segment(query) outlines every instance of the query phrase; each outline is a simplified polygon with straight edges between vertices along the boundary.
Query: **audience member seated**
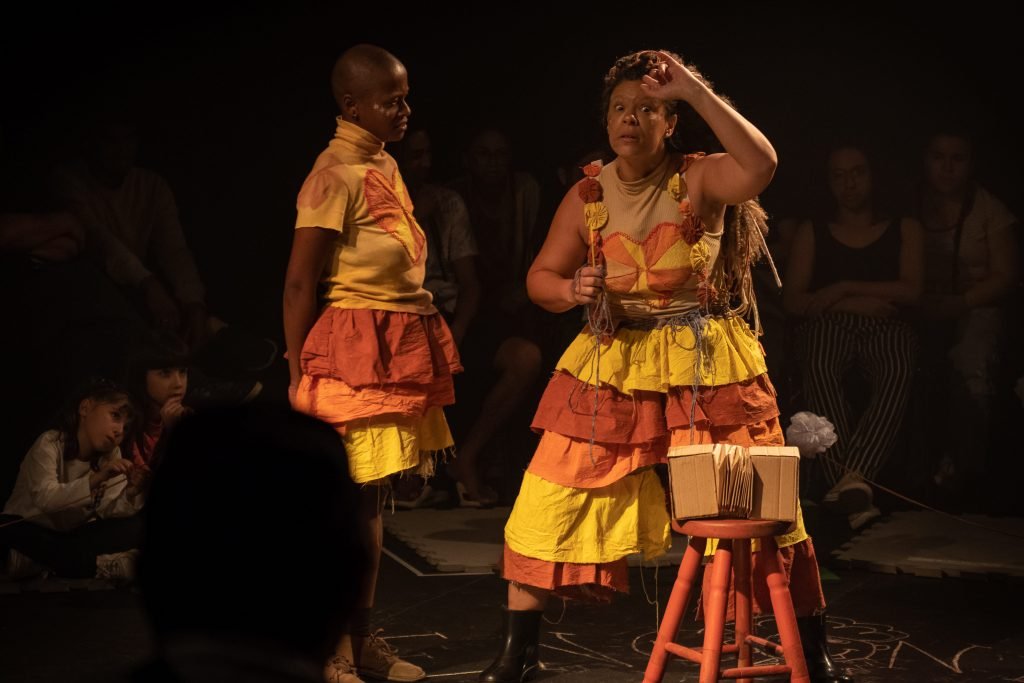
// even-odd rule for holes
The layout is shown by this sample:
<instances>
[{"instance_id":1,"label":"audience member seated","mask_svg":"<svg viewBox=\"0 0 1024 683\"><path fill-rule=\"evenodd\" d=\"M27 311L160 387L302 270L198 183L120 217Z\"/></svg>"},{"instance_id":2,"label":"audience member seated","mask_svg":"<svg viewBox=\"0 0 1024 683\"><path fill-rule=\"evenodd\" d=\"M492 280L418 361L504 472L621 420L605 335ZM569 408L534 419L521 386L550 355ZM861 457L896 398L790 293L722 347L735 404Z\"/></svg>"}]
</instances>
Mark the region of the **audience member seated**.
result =
<instances>
[{"instance_id":1,"label":"audience member seated","mask_svg":"<svg viewBox=\"0 0 1024 683\"><path fill-rule=\"evenodd\" d=\"M918 221L886 212L876 199L873 171L863 145L843 144L832 148L827 161L828 182L835 205L831 214L800 224L788 258L783 302L788 312L805 320L796 330L796 346L806 408L833 421L839 441L819 459L829 489L822 503L848 515L850 526L857 529L880 513L873 504L872 489L863 480L876 478L892 452L906 411L916 360L918 342L906 314L920 299L923 276L922 230ZM866 385L866 404L861 412L852 409L851 380L855 377Z\"/></svg>"},{"instance_id":2,"label":"audience member seated","mask_svg":"<svg viewBox=\"0 0 1024 683\"><path fill-rule=\"evenodd\" d=\"M176 337L166 335L149 338L136 349L128 360L125 381L125 386L131 393L139 414L126 435L125 450L135 466L142 469L148 477L155 468L165 447L168 432L183 417L194 410L186 404L190 361L187 349Z\"/></svg>"},{"instance_id":3,"label":"audience member seated","mask_svg":"<svg viewBox=\"0 0 1024 683\"><path fill-rule=\"evenodd\" d=\"M464 350L463 340L478 311L481 294L475 259L477 250L464 201L457 192L431 182L432 152L430 139L425 130L414 130L406 134L395 150L395 156L413 201L415 217L426 236L428 248L424 286L433 296L433 304L444 316L460 349ZM452 482L443 468L439 468L437 474L427 483L416 477L400 477L395 483L396 506L403 508L411 508L441 503L448 501ZM468 460L477 456L473 451L465 452L460 448L458 456L464 470L479 473L479 464ZM465 382L473 382L476 377L456 376L457 399Z\"/></svg>"},{"instance_id":4,"label":"audience member seated","mask_svg":"<svg viewBox=\"0 0 1024 683\"><path fill-rule=\"evenodd\" d=\"M51 429L40 435L23 460L13 492L0 515L0 546L8 549L8 576L23 577L49 570L65 577L131 579L134 571L134 558L142 526L138 514L143 502L138 469L121 456L120 443L135 414L128 393L108 380L93 380L77 393Z\"/></svg>"},{"instance_id":5,"label":"audience member seated","mask_svg":"<svg viewBox=\"0 0 1024 683\"><path fill-rule=\"evenodd\" d=\"M0 498L5 498L13 485L20 458L41 431L47 419L58 410L63 399L89 376L116 376L132 341L146 325L103 273L83 253L87 241L83 224L46 190L46 157L36 150L13 149L0 138L0 287L7 294L0 299L0 316L4 321L6 333L0 337L0 353L10 361L3 380L11 395L19 397L9 407L0 451L15 456L4 459L0 473Z\"/></svg>"},{"instance_id":6,"label":"audience member seated","mask_svg":"<svg viewBox=\"0 0 1024 683\"><path fill-rule=\"evenodd\" d=\"M459 348L466 374L457 387L457 401L452 414L459 454L454 468L461 505L473 506L491 505L498 501L497 493L485 486L481 475L481 459L487 449L495 449L494 437L503 428L517 429L509 422L525 404L540 375L541 353L536 338L541 332L535 327L535 308L526 296L525 277L536 250L539 185L530 175L512 171L510 146L506 137L498 131L484 130L475 136L464 158L468 174L451 185L464 199L478 250L477 271L482 292L480 307ZM518 432L526 433L526 419ZM506 482L511 493L516 482Z\"/></svg>"},{"instance_id":7,"label":"audience member seated","mask_svg":"<svg viewBox=\"0 0 1024 683\"><path fill-rule=\"evenodd\" d=\"M963 495L973 491L983 495L982 479L988 475L994 412L999 393L1008 394L1012 379L1003 365L1007 350L1007 334L1014 305L1019 316L1018 221L1000 200L978 183L975 176L975 152L970 136L960 128L948 127L930 136L924 156L924 182L916 205L925 231L925 296L920 327L924 354L922 377L926 380L921 405L923 416L933 425L951 425L952 429L921 429L927 460L920 465L925 492L937 486L946 499L963 502Z\"/></svg>"},{"instance_id":8,"label":"audience member seated","mask_svg":"<svg viewBox=\"0 0 1024 683\"><path fill-rule=\"evenodd\" d=\"M135 165L139 142L136 128L127 116L98 113L87 134L82 158L68 162L54 174L55 189L85 227L90 251L104 271L148 319L151 325L161 332L179 335L196 355L197 362L213 377L234 379L266 369L277 355L276 345L229 326L208 312L205 302L206 293L193 255L186 243L173 193L165 180L157 173Z\"/></svg>"}]
</instances>

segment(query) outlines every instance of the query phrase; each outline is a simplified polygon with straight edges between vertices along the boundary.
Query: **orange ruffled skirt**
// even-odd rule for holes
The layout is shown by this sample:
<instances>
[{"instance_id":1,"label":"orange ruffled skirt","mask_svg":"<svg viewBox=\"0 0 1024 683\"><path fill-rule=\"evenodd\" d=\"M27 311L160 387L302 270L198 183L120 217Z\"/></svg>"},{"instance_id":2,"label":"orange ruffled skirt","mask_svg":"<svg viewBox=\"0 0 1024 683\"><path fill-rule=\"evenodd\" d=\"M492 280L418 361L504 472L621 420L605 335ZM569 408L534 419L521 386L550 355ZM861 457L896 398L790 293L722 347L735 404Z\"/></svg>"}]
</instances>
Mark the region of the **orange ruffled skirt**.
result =
<instances>
[{"instance_id":1,"label":"orange ruffled skirt","mask_svg":"<svg viewBox=\"0 0 1024 683\"><path fill-rule=\"evenodd\" d=\"M301 354L302 378L296 394L295 408L333 425L345 441L351 475L357 483L374 483L396 473L409 471L428 477L433 471L435 455L454 446L442 408L455 402L452 375L462 370L456 345L441 314L428 315L371 309L326 308L308 335Z\"/></svg>"}]
</instances>

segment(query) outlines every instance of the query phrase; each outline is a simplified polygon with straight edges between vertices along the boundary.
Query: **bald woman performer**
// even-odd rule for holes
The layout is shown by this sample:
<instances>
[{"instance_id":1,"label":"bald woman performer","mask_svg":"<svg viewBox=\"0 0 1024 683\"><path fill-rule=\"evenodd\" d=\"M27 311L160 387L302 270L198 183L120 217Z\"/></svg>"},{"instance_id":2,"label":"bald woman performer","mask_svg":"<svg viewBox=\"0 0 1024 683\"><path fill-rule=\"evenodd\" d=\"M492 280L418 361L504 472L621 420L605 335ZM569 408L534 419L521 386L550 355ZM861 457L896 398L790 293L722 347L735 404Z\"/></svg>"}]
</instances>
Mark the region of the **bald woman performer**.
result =
<instances>
[{"instance_id":1,"label":"bald woman performer","mask_svg":"<svg viewBox=\"0 0 1024 683\"><path fill-rule=\"evenodd\" d=\"M290 376L289 399L295 408L334 425L344 442L353 479L361 485L361 520L371 561L356 615L324 672L330 683L357 683L364 678L395 681L415 681L426 677L422 668L403 660L369 628L381 551L383 488L392 474L430 475L436 454L454 445L441 407L454 403L452 373L462 370L450 330L432 304L431 294L423 288L426 256L426 237L414 218L411 199L393 158L384 149L384 143L402 140L410 114L407 70L397 58L379 47L361 44L343 53L332 73L332 90L340 109L335 136L316 160L299 193L293 243L286 276L283 307ZM317 289L322 285L326 300L318 302Z\"/></svg>"}]
</instances>

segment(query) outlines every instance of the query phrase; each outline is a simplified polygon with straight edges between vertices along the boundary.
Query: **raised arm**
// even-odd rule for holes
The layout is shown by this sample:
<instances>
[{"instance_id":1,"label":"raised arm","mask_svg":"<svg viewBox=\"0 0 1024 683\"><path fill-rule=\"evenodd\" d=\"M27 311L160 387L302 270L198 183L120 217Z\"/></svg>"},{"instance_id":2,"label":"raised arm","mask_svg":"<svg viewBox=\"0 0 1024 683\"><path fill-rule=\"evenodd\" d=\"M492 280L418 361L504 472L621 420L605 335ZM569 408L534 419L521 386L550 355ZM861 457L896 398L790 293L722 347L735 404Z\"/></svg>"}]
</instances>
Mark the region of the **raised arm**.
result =
<instances>
[{"instance_id":1,"label":"raised arm","mask_svg":"<svg viewBox=\"0 0 1024 683\"><path fill-rule=\"evenodd\" d=\"M777 165L777 154L767 138L751 123L718 96L683 65L668 53L659 52L661 62L658 69L643 78L643 85L651 94L664 99L681 100L689 104L708 125L726 150L724 154L710 155L692 166L687 177L691 200L696 211L705 219L716 217L724 205L741 203L756 196L767 187L773 176Z\"/></svg>"}]
</instances>

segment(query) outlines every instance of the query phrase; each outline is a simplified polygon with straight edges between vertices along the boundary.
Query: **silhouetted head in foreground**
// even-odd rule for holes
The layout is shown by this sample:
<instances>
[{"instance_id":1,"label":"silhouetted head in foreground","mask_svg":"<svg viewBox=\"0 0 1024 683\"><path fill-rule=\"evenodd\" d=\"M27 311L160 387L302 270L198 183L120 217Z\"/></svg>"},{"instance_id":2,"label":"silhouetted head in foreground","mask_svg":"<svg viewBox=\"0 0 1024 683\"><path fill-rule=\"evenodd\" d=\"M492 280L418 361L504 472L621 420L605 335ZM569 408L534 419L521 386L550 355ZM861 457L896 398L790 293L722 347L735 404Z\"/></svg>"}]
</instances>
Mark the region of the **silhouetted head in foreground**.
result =
<instances>
[{"instance_id":1,"label":"silhouetted head in foreground","mask_svg":"<svg viewBox=\"0 0 1024 683\"><path fill-rule=\"evenodd\" d=\"M217 666L282 667L289 661L310 664L317 673L338 640L353 607L367 561L354 526L356 491L349 475L342 441L330 427L308 416L272 406L243 406L208 411L184 418L169 437L166 453L155 473L147 504L146 531L138 573L144 602L164 662L179 675L166 680L206 680L206 676L191 677L186 670L199 659L214 660L224 653Z\"/></svg>"}]
</instances>

